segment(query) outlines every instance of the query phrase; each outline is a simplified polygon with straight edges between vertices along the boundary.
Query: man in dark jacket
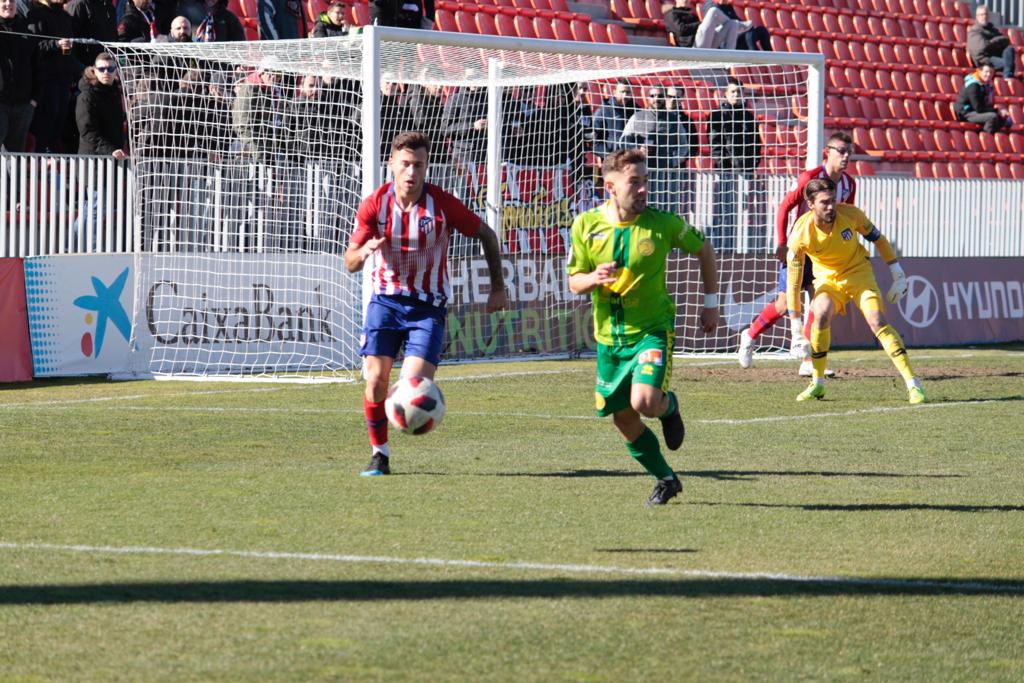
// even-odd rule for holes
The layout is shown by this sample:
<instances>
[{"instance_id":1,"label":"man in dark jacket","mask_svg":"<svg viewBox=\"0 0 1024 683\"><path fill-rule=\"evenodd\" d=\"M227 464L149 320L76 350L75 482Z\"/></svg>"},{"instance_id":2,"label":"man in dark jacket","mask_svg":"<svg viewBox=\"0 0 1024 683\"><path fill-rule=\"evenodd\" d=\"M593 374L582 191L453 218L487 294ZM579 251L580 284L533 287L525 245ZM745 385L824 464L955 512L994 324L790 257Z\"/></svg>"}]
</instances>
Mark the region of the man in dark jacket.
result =
<instances>
[{"instance_id":1,"label":"man in dark jacket","mask_svg":"<svg viewBox=\"0 0 1024 683\"><path fill-rule=\"evenodd\" d=\"M975 64L979 66L984 62L991 64L996 70L1000 70L1005 78L1015 78L1015 53L1008 37L997 29L990 20L989 10L984 4L979 4L976 10L976 22L968 29L967 42L967 50Z\"/></svg>"},{"instance_id":2,"label":"man in dark jacket","mask_svg":"<svg viewBox=\"0 0 1024 683\"><path fill-rule=\"evenodd\" d=\"M345 5L339 0L333 0L328 7L326 11L321 13L310 34L311 38L334 37L347 36L352 28L347 24L345 14Z\"/></svg>"},{"instance_id":3,"label":"man in dark jacket","mask_svg":"<svg viewBox=\"0 0 1024 683\"><path fill-rule=\"evenodd\" d=\"M25 21L17 15L16 0L0 0L0 147L9 152L23 152L35 106L36 89L40 86L34 56L34 42L24 34L28 31Z\"/></svg>"},{"instance_id":4,"label":"man in dark jacket","mask_svg":"<svg viewBox=\"0 0 1024 683\"><path fill-rule=\"evenodd\" d=\"M673 38L676 46L681 47L693 47L694 39L701 22L700 18L694 13L692 3L688 0L667 0L662 6L665 27Z\"/></svg>"},{"instance_id":5,"label":"man in dark jacket","mask_svg":"<svg viewBox=\"0 0 1024 683\"><path fill-rule=\"evenodd\" d=\"M99 53L92 66L86 68L79 83L79 94L76 106L76 117L79 133L79 154L110 154L119 160L125 158L123 128L125 120L121 97L121 89L115 60L108 53Z\"/></svg>"},{"instance_id":6,"label":"man in dark jacket","mask_svg":"<svg viewBox=\"0 0 1024 683\"><path fill-rule=\"evenodd\" d=\"M986 132L994 133L1008 125L1007 119L1008 115L1006 111L997 109L994 105L994 90L992 86L992 80L994 76L994 66L984 61L978 69L965 77L965 83L959 94L956 104L956 112L959 120L982 125Z\"/></svg>"},{"instance_id":7,"label":"man in dark jacket","mask_svg":"<svg viewBox=\"0 0 1024 683\"><path fill-rule=\"evenodd\" d=\"M172 21L177 14L171 0L132 0L125 3L125 11L117 27L119 40L123 42L154 42L161 36L167 35Z\"/></svg>"},{"instance_id":8,"label":"man in dark jacket","mask_svg":"<svg viewBox=\"0 0 1024 683\"><path fill-rule=\"evenodd\" d=\"M62 0L36 0L30 5L27 17L28 31L39 37L37 43L37 54L40 84L37 90L37 105L31 125L31 131L35 139L35 152L54 152L67 125L72 85L80 75L81 67L71 54L73 46L71 39L74 35L71 17L64 11Z\"/></svg>"},{"instance_id":9,"label":"man in dark jacket","mask_svg":"<svg viewBox=\"0 0 1024 683\"><path fill-rule=\"evenodd\" d=\"M443 119L443 131L451 139L452 162L453 169L458 176L469 174L475 177L478 167L485 162L487 147L487 116L488 102L486 89L478 85L471 85L462 87L450 94L445 104ZM467 186L462 183L457 183L448 189L458 195ZM471 68L467 74L471 79L480 75Z\"/></svg>"},{"instance_id":10,"label":"man in dark jacket","mask_svg":"<svg viewBox=\"0 0 1024 683\"><path fill-rule=\"evenodd\" d=\"M632 88L628 80L620 79L614 86L613 93L595 113L593 118L594 138L594 152L599 158L603 158L619 148L619 141L626 123L636 111L636 106L631 94Z\"/></svg>"},{"instance_id":11,"label":"man in dark jacket","mask_svg":"<svg viewBox=\"0 0 1024 683\"><path fill-rule=\"evenodd\" d=\"M435 7L434 0L369 0L369 11L371 22L376 25L406 28L415 28L432 29L434 24Z\"/></svg>"},{"instance_id":12,"label":"man in dark jacket","mask_svg":"<svg viewBox=\"0 0 1024 683\"><path fill-rule=\"evenodd\" d=\"M114 42L118 40L116 11L113 3L108 0L70 0L66 7L67 12L71 17L74 34L76 38L92 39L104 42ZM75 58L83 65L93 64L96 56L104 50L101 45L76 42L74 49Z\"/></svg>"},{"instance_id":13,"label":"man in dark jacket","mask_svg":"<svg viewBox=\"0 0 1024 683\"><path fill-rule=\"evenodd\" d=\"M716 250L730 251L736 248L736 232L739 222L740 193L744 177L749 182L753 180L753 172L762 160L762 142L755 115L742 102L742 85L732 80L725 89L725 99L718 108L710 113L707 125L712 157L716 171L714 219L713 223L717 239L715 244Z\"/></svg>"},{"instance_id":14,"label":"man in dark jacket","mask_svg":"<svg viewBox=\"0 0 1024 683\"><path fill-rule=\"evenodd\" d=\"M245 32L240 19L227 7L227 0L184 0L177 5L177 13L189 19L194 29L193 34L195 42L233 42L246 40Z\"/></svg>"}]
</instances>

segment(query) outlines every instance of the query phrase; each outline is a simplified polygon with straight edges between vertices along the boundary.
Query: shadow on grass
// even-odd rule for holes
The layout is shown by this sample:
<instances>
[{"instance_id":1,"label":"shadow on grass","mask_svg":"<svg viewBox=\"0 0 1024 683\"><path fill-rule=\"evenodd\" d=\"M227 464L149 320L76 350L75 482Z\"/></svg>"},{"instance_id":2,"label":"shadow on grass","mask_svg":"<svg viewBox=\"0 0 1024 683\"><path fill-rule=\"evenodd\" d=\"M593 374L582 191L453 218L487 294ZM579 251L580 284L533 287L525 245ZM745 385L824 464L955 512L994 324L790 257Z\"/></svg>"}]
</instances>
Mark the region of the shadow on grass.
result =
<instances>
[{"instance_id":1,"label":"shadow on grass","mask_svg":"<svg viewBox=\"0 0 1024 683\"><path fill-rule=\"evenodd\" d=\"M856 471L852 472L832 471L766 470L715 470L693 471L679 470L679 476L725 480L753 481L758 477L782 476L791 477L848 477L871 478L965 478L963 474L917 474ZM635 470L616 470L578 469L549 472L516 472L482 473L475 476L500 477L571 478L588 478L651 477L646 472ZM417 472L413 474L427 475L442 474L430 472Z\"/></svg>"},{"instance_id":2,"label":"shadow on grass","mask_svg":"<svg viewBox=\"0 0 1024 683\"><path fill-rule=\"evenodd\" d=\"M740 503L705 501L686 501L686 505L796 509L812 511L836 511L843 512L882 511L912 511L916 510L958 512L1024 512L1024 505L975 505L953 504L897 503L832 504L796 504L774 503Z\"/></svg>"},{"instance_id":3,"label":"shadow on grass","mask_svg":"<svg viewBox=\"0 0 1024 683\"><path fill-rule=\"evenodd\" d=\"M515 598L538 599L594 599L675 597L680 598L822 596L890 596L999 595L1011 599L1024 599L1024 580L1005 580L969 577L932 579L912 578L767 578L697 577L688 579L606 580L544 579L538 580L495 580L389 581L385 580L325 581L260 581L256 580L33 585L0 587L0 605L51 605L139 603L254 603L476 600Z\"/></svg>"},{"instance_id":4,"label":"shadow on grass","mask_svg":"<svg viewBox=\"0 0 1024 683\"><path fill-rule=\"evenodd\" d=\"M690 548L596 548L595 552L614 553L644 553L667 554L679 554L696 553L700 551Z\"/></svg>"}]
</instances>

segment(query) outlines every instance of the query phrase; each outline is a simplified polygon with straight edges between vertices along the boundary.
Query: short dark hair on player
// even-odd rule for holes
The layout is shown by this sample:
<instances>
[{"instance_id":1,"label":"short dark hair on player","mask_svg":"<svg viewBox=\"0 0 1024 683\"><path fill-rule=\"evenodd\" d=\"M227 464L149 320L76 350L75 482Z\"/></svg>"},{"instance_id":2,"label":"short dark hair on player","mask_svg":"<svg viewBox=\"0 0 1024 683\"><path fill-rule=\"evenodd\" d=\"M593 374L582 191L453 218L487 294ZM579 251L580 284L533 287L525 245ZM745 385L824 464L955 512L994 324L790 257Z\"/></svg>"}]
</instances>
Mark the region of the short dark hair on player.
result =
<instances>
[{"instance_id":1,"label":"short dark hair on player","mask_svg":"<svg viewBox=\"0 0 1024 683\"><path fill-rule=\"evenodd\" d=\"M803 194L806 201L810 204L815 195L823 192L835 194L836 190L835 182L828 178L817 178L808 182L804 188Z\"/></svg>"},{"instance_id":2,"label":"short dark hair on player","mask_svg":"<svg viewBox=\"0 0 1024 683\"><path fill-rule=\"evenodd\" d=\"M624 148L615 151L607 156L602 163L602 173L606 177L611 173L622 171L627 165L641 163L646 163L647 159L644 151L637 148Z\"/></svg>"},{"instance_id":3,"label":"short dark hair on player","mask_svg":"<svg viewBox=\"0 0 1024 683\"><path fill-rule=\"evenodd\" d=\"M843 131L837 131L830 135L827 140L826 145L836 142L842 142L848 145L852 145L853 142L850 134Z\"/></svg>"},{"instance_id":4,"label":"short dark hair on player","mask_svg":"<svg viewBox=\"0 0 1024 683\"><path fill-rule=\"evenodd\" d=\"M392 145L392 154L404 149L414 151L418 149L424 149L429 155L430 149L430 141L427 135L421 132L415 131L409 131L398 134L394 139Z\"/></svg>"}]
</instances>

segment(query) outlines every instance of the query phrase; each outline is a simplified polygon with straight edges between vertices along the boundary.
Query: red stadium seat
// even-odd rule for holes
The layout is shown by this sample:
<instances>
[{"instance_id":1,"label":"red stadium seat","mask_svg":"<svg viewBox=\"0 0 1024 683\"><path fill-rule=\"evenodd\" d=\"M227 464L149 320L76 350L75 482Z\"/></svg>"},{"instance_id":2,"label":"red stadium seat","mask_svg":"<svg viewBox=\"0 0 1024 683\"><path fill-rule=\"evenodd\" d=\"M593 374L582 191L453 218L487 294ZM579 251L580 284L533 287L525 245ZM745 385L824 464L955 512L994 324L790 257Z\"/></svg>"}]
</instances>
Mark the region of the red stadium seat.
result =
<instances>
[{"instance_id":1,"label":"red stadium seat","mask_svg":"<svg viewBox=\"0 0 1024 683\"><path fill-rule=\"evenodd\" d=\"M612 16L621 19L625 19L632 16L628 0L611 0L610 5Z\"/></svg>"},{"instance_id":2,"label":"red stadium seat","mask_svg":"<svg viewBox=\"0 0 1024 683\"><path fill-rule=\"evenodd\" d=\"M851 46L849 42L842 40L838 40L833 43L836 56L838 59L851 61L856 60L851 51Z\"/></svg>"},{"instance_id":3,"label":"red stadium seat","mask_svg":"<svg viewBox=\"0 0 1024 683\"><path fill-rule=\"evenodd\" d=\"M965 163L953 161L949 163L950 178L970 178L969 170Z\"/></svg>"},{"instance_id":4,"label":"red stadium seat","mask_svg":"<svg viewBox=\"0 0 1024 683\"><path fill-rule=\"evenodd\" d=\"M1009 163L1003 162L995 162L994 167L996 177L1000 179L1013 179L1013 174Z\"/></svg>"},{"instance_id":5,"label":"red stadium seat","mask_svg":"<svg viewBox=\"0 0 1024 683\"><path fill-rule=\"evenodd\" d=\"M887 17L884 22L879 16L870 16L868 19L868 34L879 37L884 36L893 37L897 35L898 26L895 26L895 22ZM890 27L886 25L885 21L893 21L894 26Z\"/></svg>"},{"instance_id":6,"label":"red stadium seat","mask_svg":"<svg viewBox=\"0 0 1024 683\"><path fill-rule=\"evenodd\" d=\"M1019 180L1024 179L1024 164L1020 163L1014 163L1010 165L1011 167L1012 178Z\"/></svg>"},{"instance_id":7,"label":"red stadium seat","mask_svg":"<svg viewBox=\"0 0 1024 683\"><path fill-rule=\"evenodd\" d=\"M900 63L897 55L895 43L883 42L878 47L880 54L880 62L891 65Z\"/></svg>"},{"instance_id":8,"label":"red stadium seat","mask_svg":"<svg viewBox=\"0 0 1024 683\"><path fill-rule=\"evenodd\" d=\"M353 7L353 9L355 24L359 26L367 26L371 24L368 5L361 3L356 3Z\"/></svg>"},{"instance_id":9,"label":"red stadium seat","mask_svg":"<svg viewBox=\"0 0 1024 683\"><path fill-rule=\"evenodd\" d=\"M836 117L848 117L849 115L846 109L843 98L835 96L829 95L826 98L826 115Z\"/></svg>"},{"instance_id":10,"label":"red stadium seat","mask_svg":"<svg viewBox=\"0 0 1024 683\"><path fill-rule=\"evenodd\" d=\"M823 28L819 30L819 32L831 35L836 35L840 34L842 30L840 26L840 17L845 16L831 13L811 15L821 17Z\"/></svg>"},{"instance_id":11,"label":"red stadium seat","mask_svg":"<svg viewBox=\"0 0 1024 683\"><path fill-rule=\"evenodd\" d=\"M609 36L607 26L609 25L599 22L592 22L589 26L589 32L593 41L593 42L608 43L612 42Z\"/></svg>"},{"instance_id":12,"label":"red stadium seat","mask_svg":"<svg viewBox=\"0 0 1024 683\"><path fill-rule=\"evenodd\" d=\"M1011 143L1009 134L1005 132L998 132L993 137L993 141L996 153L997 152L1004 155L1012 153Z\"/></svg>"},{"instance_id":13,"label":"red stadium seat","mask_svg":"<svg viewBox=\"0 0 1024 683\"><path fill-rule=\"evenodd\" d=\"M843 104L847 113L847 116L857 118L866 118L863 111L859 98L842 98Z\"/></svg>"},{"instance_id":14,"label":"red stadium seat","mask_svg":"<svg viewBox=\"0 0 1024 683\"><path fill-rule=\"evenodd\" d=\"M786 36L786 51L791 52L802 52L803 50L802 39L798 37L794 36Z\"/></svg>"},{"instance_id":15,"label":"red stadium seat","mask_svg":"<svg viewBox=\"0 0 1024 683\"><path fill-rule=\"evenodd\" d=\"M923 162L919 161L914 164L914 176L917 178L933 178L932 164L929 162Z\"/></svg>"},{"instance_id":16,"label":"red stadium seat","mask_svg":"<svg viewBox=\"0 0 1024 683\"><path fill-rule=\"evenodd\" d=\"M518 36L513 16L502 13L495 16L495 22L498 35L502 36L513 37Z\"/></svg>"},{"instance_id":17,"label":"red stadium seat","mask_svg":"<svg viewBox=\"0 0 1024 683\"><path fill-rule=\"evenodd\" d=\"M454 16L451 11L438 9L435 12L435 19L437 27L439 30L447 32L458 32L459 30Z\"/></svg>"},{"instance_id":18,"label":"red stadium seat","mask_svg":"<svg viewBox=\"0 0 1024 683\"><path fill-rule=\"evenodd\" d=\"M647 6L645 0L628 0L628 6L630 14L630 17L638 19L647 19L651 18L647 14Z\"/></svg>"},{"instance_id":19,"label":"red stadium seat","mask_svg":"<svg viewBox=\"0 0 1024 683\"><path fill-rule=\"evenodd\" d=\"M805 37L801 39L802 51L806 53L814 53L818 51L817 45L818 41L817 39L809 37Z\"/></svg>"},{"instance_id":20,"label":"red stadium seat","mask_svg":"<svg viewBox=\"0 0 1024 683\"><path fill-rule=\"evenodd\" d=\"M477 33L476 13L472 13L464 11L457 11L455 14L455 23L458 31L464 33Z\"/></svg>"},{"instance_id":21,"label":"red stadium seat","mask_svg":"<svg viewBox=\"0 0 1024 683\"><path fill-rule=\"evenodd\" d=\"M786 37L774 33L771 37L771 46L774 51L779 51L783 52L788 50L788 45Z\"/></svg>"},{"instance_id":22,"label":"red stadium seat","mask_svg":"<svg viewBox=\"0 0 1024 683\"><path fill-rule=\"evenodd\" d=\"M949 162L932 162L932 177L939 178L949 178L953 177L951 172Z\"/></svg>"},{"instance_id":23,"label":"red stadium seat","mask_svg":"<svg viewBox=\"0 0 1024 683\"><path fill-rule=\"evenodd\" d=\"M664 19L661 2L660 0L647 0L646 4L647 8L647 14L651 19L659 21Z\"/></svg>"},{"instance_id":24,"label":"red stadium seat","mask_svg":"<svg viewBox=\"0 0 1024 683\"><path fill-rule=\"evenodd\" d=\"M620 26L616 24L606 24L609 39L612 43L621 44L630 44L630 40L624 29Z\"/></svg>"},{"instance_id":25,"label":"red stadium seat","mask_svg":"<svg viewBox=\"0 0 1024 683\"><path fill-rule=\"evenodd\" d=\"M877 127L873 127L869 129L869 136L870 150L888 151L889 145L885 135L885 129Z\"/></svg>"},{"instance_id":26,"label":"red stadium seat","mask_svg":"<svg viewBox=\"0 0 1024 683\"><path fill-rule=\"evenodd\" d=\"M823 54L826 59L837 59L838 57L836 50L834 41L826 39L818 39L817 44L817 51Z\"/></svg>"},{"instance_id":27,"label":"red stadium seat","mask_svg":"<svg viewBox=\"0 0 1024 683\"><path fill-rule=\"evenodd\" d=\"M878 43L868 42L864 44L863 49L866 61L876 64L882 64L886 61L882 57L880 45Z\"/></svg>"},{"instance_id":28,"label":"red stadium seat","mask_svg":"<svg viewBox=\"0 0 1024 683\"><path fill-rule=\"evenodd\" d=\"M1024 154L1024 134L1017 132L1009 133L1010 146L1014 154Z\"/></svg>"},{"instance_id":29,"label":"red stadium seat","mask_svg":"<svg viewBox=\"0 0 1024 683\"><path fill-rule=\"evenodd\" d=\"M554 40L556 37L552 25L552 20L538 16L534 18L534 32L537 38Z\"/></svg>"},{"instance_id":30,"label":"red stadium seat","mask_svg":"<svg viewBox=\"0 0 1024 683\"><path fill-rule=\"evenodd\" d=\"M978 165L978 171L981 177L985 179L996 179L998 176L993 164L986 162L980 162Z\"/></svg>"},{"instance_id":31,"label":"red stadium seat","mask_svg":"<svg viewBox=\"0 0 1024 683\"><path fill-rule=\"evenodd\" d=\"M520 14L514 17L514 23L517 36L524 38L537 38L534 28L533 17Z\"/></svg>"},{"instance_id":32,"label":"red stadium seat","mask_svg":"<svg viewBox=\"0 0 1024 683\"><path fill-rule=\"evenodd\" d=\"M797 28L794 22L792 12L786 9L776 9L776 16L779 26L784 29L795 29Z\"/></svg>"},{"instance_id":33,"label":"red stadium seat","mask_svg":"<svg viewBox=\"0 0 1024 683\"><path fill-rule=\"evenodd\" d=\"M864 161L856 161L854 164L854 174L858 176L870 177L876 175L875 168L870 162Z\"/></svg>"},{"instance_id":34,"label":"red stadium seat","mask_svg":"<svg viewBox=\"0 0 1024 683\"><path fill-rule=\"evenodd\" d=\"M552 26L556 39L566 41L572 41L574 38L569 22L563 19L557 18L552 21Z\"/></svg>"},{"instance_id":35,"label":"red stadium seat","mask_svg":"<svg viewBox=\"0 0 1024 683\"><path fill-rule=\"evenodd\" d=\"M579 19L573 19L570 24L574 40L582 42L593 42L589 29L589 24Z\"/></svg>"},{"instance_id":36,"label":"red stadium seat","mask_svg":"<svg viewBox=\"0 0 1024 683\"><path fill-rule=\"evenodd\" d=\"M850 87L850 82L846 74L846 70L840 67L829 67L828 72L828 79L830 84L834 89L835 87L844 88Z\"/></svg>"},{"instance_id":37,"label":"red stadium seat","mask_svg":"<svg viewBox=\"0 0 1024 683\"><path fill-rule=\"evenodd\" d=\"M870 121L874 121L883 118L878 110L878 109L873 98L861 98L860 103L861 108L864 117Z\"/></svg>"},{"instance_id":38,"label":"red stadium seat","mask_svg":"<svg viewBox=\"0 0 1024 683\"><path fill-rule=\"evenodd\" d=\"M484 12L477 12L476 15L477 33L485 35L498 35L495 19L495 15Z\"/></svg>"},{"instance_id":39,"label":"red stadium seat","mask_svg":"<svg viewBox=\"0 0 1024 683\"><path fill-rule=\"evenodd\" d=\"M888 107L892 118L897 119L909 119L916 118L916 116L911 116L903 99L901 98L890 98L888 101Z\"/></svg>"}]
</instances>

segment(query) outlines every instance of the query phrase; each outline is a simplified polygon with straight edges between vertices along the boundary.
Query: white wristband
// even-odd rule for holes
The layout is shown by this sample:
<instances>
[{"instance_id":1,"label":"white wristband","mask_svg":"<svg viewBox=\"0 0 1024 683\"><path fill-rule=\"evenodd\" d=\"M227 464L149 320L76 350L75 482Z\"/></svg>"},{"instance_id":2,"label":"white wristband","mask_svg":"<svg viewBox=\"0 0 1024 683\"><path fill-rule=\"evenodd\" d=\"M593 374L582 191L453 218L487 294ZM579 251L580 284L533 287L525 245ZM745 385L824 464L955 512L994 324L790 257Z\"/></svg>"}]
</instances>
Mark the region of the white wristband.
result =
<instances>
[{"instance_id":1,"label":"white wristband","mask_svg":"<svg viewBox=\"0 0 1024 683\"><path fill-rule=\"evenodd\" d=\"M889 265L891 275L893 276L893 279L897 279L904 278L905 274L902 268L898 262Z\"/></svg>"},{"instance_id":2,"label":"white wristband","mask_svg":"<svg viewBox=\"0 0 1024 683\"><path fill-rule=\"evenodd\" d=\"M718 294L704 294L704 309L715 309L719 307Z\"/></svg>"}]
</instances>

